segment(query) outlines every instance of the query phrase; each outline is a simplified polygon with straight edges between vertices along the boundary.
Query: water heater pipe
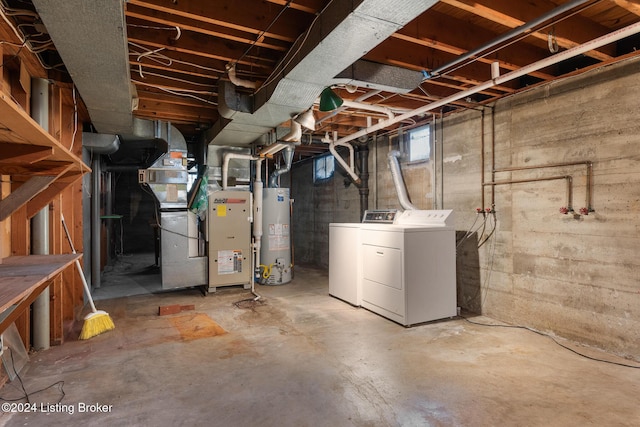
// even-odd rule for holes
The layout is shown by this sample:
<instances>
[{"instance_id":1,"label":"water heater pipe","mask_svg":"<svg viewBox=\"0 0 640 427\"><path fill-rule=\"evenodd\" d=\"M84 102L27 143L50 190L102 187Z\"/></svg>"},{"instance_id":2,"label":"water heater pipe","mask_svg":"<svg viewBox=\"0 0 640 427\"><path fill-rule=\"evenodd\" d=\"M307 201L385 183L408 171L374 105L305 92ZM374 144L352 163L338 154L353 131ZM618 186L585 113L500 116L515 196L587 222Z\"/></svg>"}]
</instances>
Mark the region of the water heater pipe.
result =
<instances>
[{"instance_id":1,"label":"water heater pipe","mask_svg":"<svg viewBox=\"0 0 640 427\"><path fill-rule=\"evenodd\" d=\"M277 181L280 176L288 172L291 168L294 155L294 146L288 145L284 150L285 166L272 172L269 178L269 187L274 188L278 187Z\"/></svg>"},{"instance_id":2,"label":"water heater pipe","mask_svg":"<svg viewBox=\"0 0 640 427\"><path fill-rule=\"evenodd\" d=\"M247 154L231 152L224 154L224 157L222 171L222 186L223 190L227 190L228 186L227 182L228 180L228 176L229 160L234 159L257 160L259 157Z\"/></svg>"},{"instance_id":3,"label":"water heater pipe","mask_svg":"<svg viewBox=\"0 0 640 427\"><path fill-rule=\"evenodd\" d=\"M398 159L402 154L397 150L391 150L388 155L388 160L391 173L396 190L399 201L402 207L406 210L416 210L419 209L411 203L407 194L406 188L403 182Z\"/></svg>"},{"instance_id":4,"label":"water heater pipe","mask_svg":"<svg viewBox=\"0 0 640 427\"><path fill-rule=\"evenodd\" d=\"M261 179L263 158L258 158L256 161L256 166L254 183L253 188L253 220L254 252L254 265L251 274L251 278L252 292L255 297L255 302L262 297L255 292L255 271L260 265L261 240L263 233L262 217L263 203L263 184Z\"/></svg>"},{"instance_id":5,"label":"water heater pipe","mask_svg":"<svg viewBox=\"0 0 640 427\"><path fill-rule=\"evenodd\" d=\"M256 267L260 266L260 256L261 240L263 233L262 217L263 201L263 183L261 179L261 173L263 159L258 159L256 162L256 172L253 189L254 203L254 214L253 235L255 239L256 253Z\"/></svg>"}]
</instances>

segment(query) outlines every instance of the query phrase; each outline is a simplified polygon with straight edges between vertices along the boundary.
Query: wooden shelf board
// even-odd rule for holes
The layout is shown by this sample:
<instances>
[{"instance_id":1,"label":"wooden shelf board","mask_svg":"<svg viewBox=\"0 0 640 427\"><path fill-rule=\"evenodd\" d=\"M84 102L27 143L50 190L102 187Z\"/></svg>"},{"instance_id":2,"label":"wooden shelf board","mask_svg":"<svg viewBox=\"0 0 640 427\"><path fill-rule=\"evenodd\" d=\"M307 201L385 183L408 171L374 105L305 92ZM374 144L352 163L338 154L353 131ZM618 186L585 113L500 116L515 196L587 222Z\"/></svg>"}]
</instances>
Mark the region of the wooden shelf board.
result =
<instances>
[{"instance_id":1,"label":"wooden shelf board","mask_svg":"<svg viewBox=\"0 0 640 427\"><path fill-rule=\"evenodd\" d=\"M4 143L15 144L39 146L40 147L53 147L52 154L46 159L52 161L73 163L74 167L85 172L90 171L90 169L81 159L71 152L40 126L17 104L6 94L0 92L0 148L5 151Z\"/></svg>"},{"instance_id":2,"label":"wooden shelf board","mask_svg":"<svg viewBox=\"0 0 640 427\"><path fill-rule=\"evenodd\" d=\"M65 254L63 255L43 255L15 256L2 259L0 266L0 314L12 309L11 313L0 322L0 334L29 306L53 278L82 256L82 254Z\"/></svg>"}]
</instances>

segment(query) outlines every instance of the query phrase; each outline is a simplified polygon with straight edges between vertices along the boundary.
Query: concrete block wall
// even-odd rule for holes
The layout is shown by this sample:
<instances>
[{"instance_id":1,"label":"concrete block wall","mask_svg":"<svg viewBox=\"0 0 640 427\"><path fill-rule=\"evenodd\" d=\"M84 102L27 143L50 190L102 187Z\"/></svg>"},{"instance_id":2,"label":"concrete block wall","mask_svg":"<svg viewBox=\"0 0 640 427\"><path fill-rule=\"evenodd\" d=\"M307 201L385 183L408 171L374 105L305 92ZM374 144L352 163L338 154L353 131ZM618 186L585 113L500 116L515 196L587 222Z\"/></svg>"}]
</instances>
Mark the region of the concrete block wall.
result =
<instances>
[{"instance_id":1,"label":"concrete block wall","mask_svg":"<svg viewBox=\"0 0 640 427\"><path fill-rule=\"evenodd\" d=\"M345 186L345 178L338 169L337 162L334 177L326 181L318 183L313 183L313 160L307 160L293 166L287 180L283 180L282 186L291 186L291 196L294 200L292 219L292 226L294 257L294 263L310 264L325 268L329 266L329 224L333 222L359 222L359 194L357 188L353 185Z\"/></svg>"},{"instance_id":2,"label":"concrete block wall","mask_svg":"<svg viewBox=\"0 0 640 427\"><path fill-rule=\"evenodd\" d=\"M640 61L635 60L606 67L514 95L491 107L459 113L436 121L434 147L431 161L401 167L411 201L421 209L443 208L455 210L459 244L457 251L458 304L466 309L517 325L523 325L640 360L640 166L640 77ZM344 187L342 178L318 185L312 182L312 162L295 165L292 171L294 206L294 238L297 259L324 267L328 267L328 223L333 222L359 222L358 192L353 186ZM571 166L497 173L492 177L491 167L535 166L587 160L593 162L592 205L595 211L585 216L560 213L560 208L568 205L565 180L544 181L495 186L494 198L490 187L484 187L484 205L482 181L517 180L571 175L573 182L573 208L577 211L586 204L586 166ZM385 157L395 141L391 134L391 145L388 137L379 137L370 146L370 208L399 208ZM493 201L496 213L485 217L476 215L476 208L491 208ZM472 234L463 239L473 224Z\"/></svg>"}]
</instances>

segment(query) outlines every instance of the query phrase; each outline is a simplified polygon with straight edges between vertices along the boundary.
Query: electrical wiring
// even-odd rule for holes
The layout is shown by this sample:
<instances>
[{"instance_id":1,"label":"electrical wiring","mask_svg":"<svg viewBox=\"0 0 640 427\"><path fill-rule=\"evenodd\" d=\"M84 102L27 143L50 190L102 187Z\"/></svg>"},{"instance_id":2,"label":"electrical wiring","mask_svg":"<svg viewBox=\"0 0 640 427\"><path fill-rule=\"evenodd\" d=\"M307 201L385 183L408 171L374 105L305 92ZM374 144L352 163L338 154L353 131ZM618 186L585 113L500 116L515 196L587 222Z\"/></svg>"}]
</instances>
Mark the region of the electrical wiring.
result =
<instances>
[{"instance_id":1,"label":"electrical wiring","mask_svg":"<svg viewBox=\"0 0 640 427\"><path fill-rule=\"evenodd\" d=\"M209 87L213 86L212 85L207 83L200 83L174 77L162 74L147 71L145 74L158 77L164 78L170 80L176 81L196 86ZM133 72L137 71L135 69L131 69L132 73ZM143 64L139 64L140 68Z\"/></svg>"},{"instance_id":2,"label":"electrical wiring","mask_svg":"<svg viewBox=\"0 0 640 427\"><path fill-rule=\"evenodd\" d=\"M70 146L69 151L73 152L73 149L77 132L78 128L78 109L76 95L76 89L75 85L73 85L72 90L72 96L74 108L73 121L74 126L73 130L71 143Z\"/></svg>"},{"instance_id":3,"label":"electrical wiring","mask_svg":"<svg viewBox=\"0 0 640 427\"><path fill-rule=\"evenodd\" d=\"M134 24L128 23L127 26L131 27L148 29L161 30L173 31L177 31L177 34L174 40L178 40L181 36L182 32L179 26L165 27L157 26L153 26Z\"/></svg>"},{"instance_id":4,"label":"electrical wiring","mask_svg":"<svg viewBox=\"0 0 640 427\"><path fill-rule=\"evenodd\" d=\"M219 104L217 103L197 96L190 93L184 93L169 89L159 86L133 79L130 80L137 84L148 86L177 96L188 97L195 99L204 103L210 104L216 106ZM197 91L188 91L191 92L213 95L213 92Z\"/></svg>"},{"instance_id":5,"label":"electrical wiring","mask_svg":"<svg viewBox=\"0 0 640 427\"><path fill-rule=\"evenodd\" d=\"M491 212L491 216L493 219L493 227L490 233L478 244L478 248L482 247L485 243L489 240L496 230L497 224L497 220L495 216L495 212Z\"/></svg>"},{"instance_id":6,"label":"electrical wiring","mask_svg":"<svg viewBox=\"0 0 640 427\"><path fill-rule=\"evenodd\" d=\"M249 52L264 35L270 29L286 10L291 6L292 0L289 0L281 10L271 22L264 30L260 32L254 41L243 53L240 57L236 59L233 63L234 66L248 54Z\"/></svg>"},{"instance_id":7,"label":"electrical wiring","mask_svg":"<svg viewBox=\"0 0 640 427\"><path fill-rule=\"evenodd\" d=\"M255 93L257 93L264 89L279 77L280 72L284 69L293 61L297 54L302 48L304 44L311 32L311 31L322 14L331 3L330 1L321 11L316 14L316 16L309 26L307 30L294 42L293 46L298 45L297 50L290 55L289 59L286 63L282 64L278 64L274 69L269 77L263 82L261 86L256 89ZM300 41L298 44L298 39Z\"/></svg>"},{"instance_id":8,"label":"electrical wiring","mask_svg":"<svg viewBox=\"0 0 640 427\"><path fill-rule=\"evenodd\" d=\"M481 308L485 304L488 293L488 285L493 270L493 266L495 258L496 240L495 238L491 240L491 245L489 249L489 255L488 257L485 278L482 288L479 288L478 291L479 293L483 289L485 290L483 297L481 294ZM477 294L474 295L474 299Z\"/></svg>"},{"instance_id":9,"label":"electrical wiring","mask_svg":"<svg viewBox=\"0 0 640 427\"><path fill-rule=\"evenodd\" d=\"M190 239L195 240L199 240L198 237L191 236L162 227L158 220L159 212L157 204L153 207L155 208L155 222L153 225L166 232ZM155 201L155 195L144 186L141 186L144 192L150 195Z\"/></svg>"},{"instance_id":10,"label":"electrical wiring","mask_svg":"<svg viewBox=\"0 0 640 427\"><path fill-rule=\"evenodd\" d=\"M141 55L144 57L166 66L171 66L173 62L191 66L207 71L214 72L220 74L224 74L226 71L215 68L209 67L202 65L169 57L163 54L159 53L148 55ZM144 51L153 52L152 50L148 49L141 45L130 41L128 43L133 46ZM130 50L129 56L134 56L138 57L145 52L134 52ZM162 62L161 60L165 61L167 62Z\"/></svg>"},{"instance_id":11,"label":"electrical wiring","mask_svg":"<svg viewBox=\"0 0 640 427\"><path fill-rule=\"evenodd\" d=\"M39 54L53 46L53 42L49 40L44 41L30 40L30 35L22 34L20 30L14 25L7 16L16 16L20 14L14 13L10 15L6 13L7 8L4 2L0 2L0 14L6 23L7 23L19 40L23 42L22 46L15 56L19 55L22 47L26 47L31 52L35 55L42 67L49 70L56 68L45 64ZM40 44L37 48L33 46L33 43ZM17 12L14 10L11 12Z\"/></svg>"},{"instance_id":12,"label":"electrical wiring","mask_svg":"<svg viewBox=\"0 0 640 427\"><path fill-rule=\"evenodd\" d=\"M466 233L465 234L456 245L456 249L458 249L474 232L473 228L477 222L480 215L481 214L476 214L475 220L474 221L472 225L468 228ZM484 220L486 221L486 216Z\"/></svg>"},{"instance_id":13,"label":"electrical wiring","mask_svg":"<svg viewBox=\"0 0 640 427\"><path fill-rule=\"evenodd\" d=\"M559 346L576 354L584 358L595 361L619 366L636 369L640 369L640 365L633 365L617 362L602 359L586 355L559 342L552 336L548 334L529 327L518 325L496 324L490 324L477 322L469 320L466 316L456 316L470 323L476 325L488 327L495 327L527 330L541 336L549 338Z\"/></svg>"},{"instance_id":14,"label":"electrical wiring","mask_svg":"<svg viewBox=\"0 0 640 427\"><path fill-rule=\"evenodd\" d=\"M9 347L7 347L11 357L11 367L16 377L19 381L24 396L19 398L11 399L5 398L0 396L0 400L6 402L18 402L26 399L27 403L31 403L30 398L35 395L50 389L55 386L59 385L59 390L61 394L60 399L55 403L60 403L66 395L63 388L64 386L64 381L58 381L44 388L35 391L30 393L27 392L22 379L15 367L15 363L12 349Z\"/></svg>"}]
</instances>

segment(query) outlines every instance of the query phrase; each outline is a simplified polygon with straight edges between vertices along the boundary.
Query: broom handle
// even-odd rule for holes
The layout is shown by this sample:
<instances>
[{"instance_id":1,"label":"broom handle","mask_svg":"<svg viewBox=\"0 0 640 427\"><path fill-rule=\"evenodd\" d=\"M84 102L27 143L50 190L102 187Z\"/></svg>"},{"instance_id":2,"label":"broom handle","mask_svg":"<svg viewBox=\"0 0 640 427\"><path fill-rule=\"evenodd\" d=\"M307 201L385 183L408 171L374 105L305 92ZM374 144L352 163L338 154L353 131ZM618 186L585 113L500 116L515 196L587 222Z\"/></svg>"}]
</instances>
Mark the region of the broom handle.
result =
<instances>
[{"instance_id":1,"label":"broom handle","mask_svg":"<svg viewBox=\"0 0 640 427\"><path fill-rule=\"evenodd\" d=\"M77 258L75 262L77 268L80 274L81 279L86 294L92 310L95 313L97 310L93 301L88 284L85 277L79 261ZM63 227L65 231L66 236L71 248L73 254L76 254L76 252L73 244L62 213L61 214L61 219Z\"/></svg>"}]
</instances>

